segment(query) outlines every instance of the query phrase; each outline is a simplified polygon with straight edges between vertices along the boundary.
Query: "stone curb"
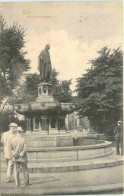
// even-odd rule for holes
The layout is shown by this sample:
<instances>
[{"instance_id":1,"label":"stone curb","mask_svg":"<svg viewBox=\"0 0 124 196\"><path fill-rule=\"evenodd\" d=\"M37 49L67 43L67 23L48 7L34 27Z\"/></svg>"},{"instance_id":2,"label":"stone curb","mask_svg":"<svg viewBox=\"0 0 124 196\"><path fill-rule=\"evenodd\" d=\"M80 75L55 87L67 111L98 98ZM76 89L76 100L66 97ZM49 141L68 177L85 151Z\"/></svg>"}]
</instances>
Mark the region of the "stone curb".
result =
<instances>
[{"instance_id":1,"label":"stone curb","mask_svg":"<svg viewBox=\"0 0 124 196\"><path fill-rule=\"evenodd\" d=\"M105 163L92 164L88 165L79 165L71 166L55 167L50 167L34 168L29 168L29 172L31 173L35 173L50 172L65 172L74 171L85 170L94 169L98 169L102 168L111 167L118 166L123 164L123 163L122 159L121 161L117 161Z\"/></svg>"},{"instance_id":2,"label":"stone curb","mask_svg":"<svg viewBox=\"0 0 124 196\"><path fill-rule=\"evenodd\" d=\"M116 162L104 163L89 165L81 165L71 166L57 167L53 167L49 168L51 167L45 168L31 168L33 171L34 172L38 171L36 172L40 173L38 172L56 172L71 171L86 170L93 169L97 169L107 167L111 167L123 164L123 161L120 161Z\"/></svg>"},{"instance_id":3,"label":"stone curb","mask_svg":"<svg viewBox=\"0 0 124 196\"><path fill-rule=\"evenodd\" d=\"M103 143L93 145L79 146L75 146L59 147L50 147L34 148L29 148L27 152L33 152L31 151L36 152L40 152L40 151L44 152L48 152L61 151L65 151L80 150L84 150L95 149L102 148L111 147L112 142L100 140L101 141L103 141ZM3 152L3 147L0 147L0 151Z\"/></svg>"},{"instance_id":4,"label":"stone curb","mask_svg":"<svg viewBox=\"0 0 124 196\"><path fill-rule=\"evenodd\" d=\"M97 193L95 194L102 193L106 193L112 191L112 192L114 191L121 190L123 193L124 188L124 184L123 183L119 183L117 184L111 184L95 186L91 186L77 187L58 188L46 189L42 189L34 188L36 189L31 189L31 185L29 189L29 187L23 188L5 189L0 189L0 192L1 196L4 195L11 195L16 194L21 196L23 194L34 195L57 195L74 194L90 194Z\"/></svg>"},{"instance_id":5,"label":"stone curb","mask_svg":"<svg viewBox=\"0 0 124 196\"><path fill-rule=\"evenodd\" d=\"M97 169L109 167L113 167L117 166L122 165L124 164L124 161L122 160L115 160L113 161L108 161L107 163L107 161L100 163L83 164L81 165L79 161L79 165L72 165L68 166L70 165L64 166L57 166L53 165L52 167L48 166L49 167L45 166L41 165L41 166L38 165L38 163L36 167L33 163L28 166L28 169L30 173L37 173L54 172L66 172L73 171L86 170ZM4 172L6 171L6 168L5 167L1 167L1 171Z\"/></svg>"}]
</instances>

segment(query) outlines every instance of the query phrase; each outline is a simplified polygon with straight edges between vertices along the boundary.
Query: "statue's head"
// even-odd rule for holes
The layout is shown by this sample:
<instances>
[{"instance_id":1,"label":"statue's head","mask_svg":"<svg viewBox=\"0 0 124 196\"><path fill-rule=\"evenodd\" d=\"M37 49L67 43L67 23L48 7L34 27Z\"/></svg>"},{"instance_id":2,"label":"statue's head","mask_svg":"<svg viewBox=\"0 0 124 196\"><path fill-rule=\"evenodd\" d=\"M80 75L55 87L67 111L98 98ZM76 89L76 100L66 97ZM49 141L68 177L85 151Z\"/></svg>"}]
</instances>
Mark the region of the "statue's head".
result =
<instances>
[{"instance_id":1,"label":"statue's head","mask_svg":"<svg viewBox=\"0 0 124 196\"><path fill-rule=\"evenodd\" d=\"M50 45L48 43L45 47L45 50L49 50L50 49Z\"/></svg>"}]
</instances>

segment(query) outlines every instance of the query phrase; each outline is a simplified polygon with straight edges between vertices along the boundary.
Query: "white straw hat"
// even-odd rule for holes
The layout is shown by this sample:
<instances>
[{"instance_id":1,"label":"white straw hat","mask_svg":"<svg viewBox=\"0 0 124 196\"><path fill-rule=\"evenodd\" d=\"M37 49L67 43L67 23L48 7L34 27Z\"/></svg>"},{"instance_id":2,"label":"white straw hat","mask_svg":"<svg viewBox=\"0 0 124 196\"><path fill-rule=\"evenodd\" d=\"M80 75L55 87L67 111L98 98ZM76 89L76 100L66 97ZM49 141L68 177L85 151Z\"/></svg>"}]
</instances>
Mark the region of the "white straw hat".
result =
<instances>
[{"instance_id":1,"label":"white straw hat","mask_svg":"<svg viewBox=\"0 0 124 196\"><path fill-rule=\"evenodd\" d=\"M17 129L17 124L15 123L10 123L9 127L16 127Z\"/></svg>"},{"instance_id":2,"label":"white straw hat","mask_svg":"<svg viewBox=\"0 0 124 196\"><path fill-rule=\"evenodd\" d=\"M19 132L23 132L23 131L22 127L17 127L17 131Z\"/></svg>"}]
</instances>

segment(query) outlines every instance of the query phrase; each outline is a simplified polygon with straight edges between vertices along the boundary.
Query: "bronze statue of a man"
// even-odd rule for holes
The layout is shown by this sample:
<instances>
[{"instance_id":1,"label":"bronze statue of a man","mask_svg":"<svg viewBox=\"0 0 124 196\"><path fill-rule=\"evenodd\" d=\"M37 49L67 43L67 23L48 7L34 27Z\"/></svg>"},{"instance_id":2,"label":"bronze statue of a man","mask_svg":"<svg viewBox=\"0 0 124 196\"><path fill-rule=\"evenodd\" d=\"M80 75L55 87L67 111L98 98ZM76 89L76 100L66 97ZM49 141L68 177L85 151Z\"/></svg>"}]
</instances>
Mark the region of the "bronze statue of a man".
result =
<instances>
[{"instance_id":1,"label":"bronze statue of a man","mask_svg":"<svg viewBox=\"0 0 124 196\"><path fill-rule=\"evenodd\" d=\"M51 64L49 51L50 47L51 46L47 44L45 47L45 49L41 51L41 52L38 58L38 69L40 72L41 81L48 82L50 80L51 70Z\"/></svg>"}]
</instances>

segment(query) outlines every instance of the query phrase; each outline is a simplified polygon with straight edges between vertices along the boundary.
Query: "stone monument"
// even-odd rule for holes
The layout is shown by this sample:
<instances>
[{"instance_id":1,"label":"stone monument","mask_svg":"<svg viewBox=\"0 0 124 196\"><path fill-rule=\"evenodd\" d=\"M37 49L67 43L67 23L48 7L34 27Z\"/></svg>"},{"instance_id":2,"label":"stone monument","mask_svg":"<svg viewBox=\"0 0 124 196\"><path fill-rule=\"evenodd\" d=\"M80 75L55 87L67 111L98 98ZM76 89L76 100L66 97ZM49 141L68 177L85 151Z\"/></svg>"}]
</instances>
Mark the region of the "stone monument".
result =
<instances>
[{"instance_id":1,"label":"stone monument","mask_svg":"<svg viewBox=\"0 0 124 196\"><path fill-rule=\"evenodd\" d=\"M45 49L41 51L41 52L38 58L38 69L40 73L41 81L45 82L49 82L51 74L51 63L49 51L50 47L51 46L47 44L45 47Z\"/></svg>"},{"instance_id":2,"label":"stone monument","mask_svg":"<svg viewBox=\"0 0 124 196\"><path fill-rule=\"evenodd\" d=\"M49 142L48 141L50 137L44 138L48 140L47 141L45 145L50 146L68 146L73 144L72 140L68 134L66 134L66 136L63 135L60 137L61 134L66 133L65 128L65 122L66 114L72 113L75 109L75 108L74 104L70 103L61 103L54 99L52 95L52 84L50 84L51 69L51 63L49 51L50 47L49 45L46 45L45 49L41 51L41 52L38 58L38 69L40 72L41 81L39 85L38 86L38 96L34 102L20 104L16 104L15 106L15 110L19 113L25 116L26 126L26 133L32 135L33 139L37 137L38 135L38 141L42 134L49 135L54 135L53 141ZM42 138L42 142L36 142L35 143L35 148L37 143L37 147L41 147L43 143L43 136ZM63 141L62 143L62 139L63 137Z\"/></svg>"}]
</instances>

